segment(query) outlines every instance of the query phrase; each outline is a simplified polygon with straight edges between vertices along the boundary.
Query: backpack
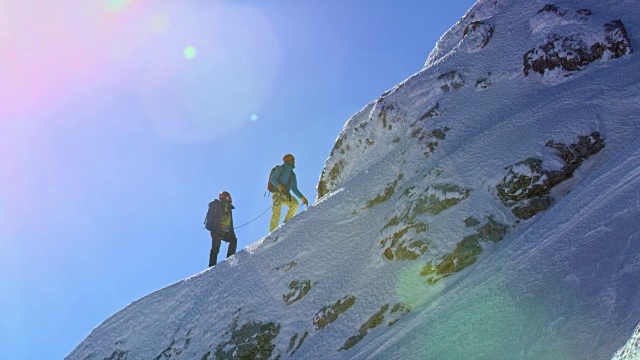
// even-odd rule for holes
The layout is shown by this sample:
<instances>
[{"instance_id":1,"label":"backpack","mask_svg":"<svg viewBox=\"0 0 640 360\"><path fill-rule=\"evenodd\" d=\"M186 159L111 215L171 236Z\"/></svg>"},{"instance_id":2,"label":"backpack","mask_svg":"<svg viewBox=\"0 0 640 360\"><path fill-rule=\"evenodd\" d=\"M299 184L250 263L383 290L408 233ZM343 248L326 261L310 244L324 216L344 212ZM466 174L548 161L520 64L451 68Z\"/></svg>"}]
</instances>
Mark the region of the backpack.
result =
<instances>
[{"instance_id":1,"label":"backpack","mask_svg":"<svg viewBox=\"0 0 640 360\"><path fill-rule=\"evenodd\" d=\"M280 180L280 178L284 172L284 166L278 165L276 165L276 166L272 168L269 175L268 184L267 190L270 192L276 192L278 191L277 187L276 187L272 184L270 180L274 171L277 169L275 168L281 167L280 173L277 179Z\"/></svg>"},{"instance_id":2,"label":"backpack","mask_svg":"<svg viewBox=\"0 0 640 360\"><path fill-rule=\"evenodd\" d=\"M210 231L214 231L214 218L215 214L214 205L214 201L210 201L208 209L204 222L205 228L206 229Z\"/></svg>"}]
</instances>

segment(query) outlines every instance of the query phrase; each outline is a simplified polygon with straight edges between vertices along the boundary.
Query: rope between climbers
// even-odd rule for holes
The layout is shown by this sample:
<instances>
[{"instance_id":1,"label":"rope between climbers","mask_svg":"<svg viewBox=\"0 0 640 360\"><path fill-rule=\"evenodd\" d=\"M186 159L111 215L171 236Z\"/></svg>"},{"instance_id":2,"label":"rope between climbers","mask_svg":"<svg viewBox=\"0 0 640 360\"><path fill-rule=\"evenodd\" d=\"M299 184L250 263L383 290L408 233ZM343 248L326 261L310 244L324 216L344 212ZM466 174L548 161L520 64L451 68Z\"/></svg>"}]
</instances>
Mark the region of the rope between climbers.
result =
<instances>
[{"instance_id":1,"label":"rope between climbers","mask_svg":"<svg viewBox=\"0 0 640 360\"><path fill-rule=\"evenodd\" d=\"M240 228L249 224L256 220L265 214L265 213L271 209L271 206L269 206L266 210L255 218L248 222L239 226L234 227L234 230Z\"/></svg>"}]
</instances>

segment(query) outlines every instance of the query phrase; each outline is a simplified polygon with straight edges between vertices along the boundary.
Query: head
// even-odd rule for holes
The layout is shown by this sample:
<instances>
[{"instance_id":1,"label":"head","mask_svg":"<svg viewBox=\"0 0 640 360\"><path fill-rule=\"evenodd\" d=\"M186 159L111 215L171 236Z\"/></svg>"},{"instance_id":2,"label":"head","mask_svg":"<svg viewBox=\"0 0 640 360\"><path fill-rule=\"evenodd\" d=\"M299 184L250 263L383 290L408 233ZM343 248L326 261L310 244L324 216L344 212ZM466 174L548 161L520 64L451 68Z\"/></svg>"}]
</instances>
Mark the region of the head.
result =
<instances>
[{"instance_id":1,"label":"head","mask_svg":"<svg viewBox=\"0 0 640 360\"><path fill-rule=\"evenodd\" d=\"M293 167L295 164L295 160L294 156L290 154L286 154L283 158L284 163L285 163Z\"/></svg>"},{"instance_id":2,"label":"head","mask_svg":"<svg viewBox=\"0 0 640 360\"><path fill-rule=\"evenodd\" d=\"M219 200L223 202L230 203L232 203L232 199L230 193L226 191L222 191L219 195Z\"/></svg>"}]
</instances>

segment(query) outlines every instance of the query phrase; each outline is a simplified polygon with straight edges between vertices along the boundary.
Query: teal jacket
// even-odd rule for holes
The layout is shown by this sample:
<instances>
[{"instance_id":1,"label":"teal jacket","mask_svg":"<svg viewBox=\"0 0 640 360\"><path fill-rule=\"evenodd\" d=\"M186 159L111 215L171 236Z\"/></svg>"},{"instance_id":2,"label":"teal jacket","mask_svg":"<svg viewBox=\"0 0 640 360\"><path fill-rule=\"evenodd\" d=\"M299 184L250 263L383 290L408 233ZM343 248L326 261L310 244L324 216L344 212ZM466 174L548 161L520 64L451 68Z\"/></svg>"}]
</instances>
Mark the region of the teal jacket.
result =
<instances>
[{"instance_id":1,"label":"teal jacket","mask_svg":"<svg viewBox=\"0 0 640 360\"><path fill-rule=\"evenodd\" d=\"M285 163L276 167L271 176L270 181L276 188L279 185L283 185L286 190L292 192L299 198L303 197L302 193L298 190L296 176L293 170L295 166L291 166Z\"/></svg>"}]
</instances>

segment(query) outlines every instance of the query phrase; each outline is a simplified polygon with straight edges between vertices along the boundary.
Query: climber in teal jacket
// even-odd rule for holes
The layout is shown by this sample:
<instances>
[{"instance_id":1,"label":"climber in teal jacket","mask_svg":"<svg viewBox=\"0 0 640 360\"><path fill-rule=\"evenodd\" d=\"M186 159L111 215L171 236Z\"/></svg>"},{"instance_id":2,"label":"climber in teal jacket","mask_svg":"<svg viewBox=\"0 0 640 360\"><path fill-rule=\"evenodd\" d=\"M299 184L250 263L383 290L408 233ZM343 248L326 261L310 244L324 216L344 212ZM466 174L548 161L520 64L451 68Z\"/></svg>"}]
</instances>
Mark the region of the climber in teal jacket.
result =
<instances>
[{"instance_id":1,"label":"climber in teal jacket","mask_svg":"<svg viewBox=\"0 0 640 360\"><path fill-rule=\"evenodd\" d=\"M298 189L296 176L293 170L295 167L295 160L292 154L288 154L283 157L283 164L275 167L272 172L269 181L273 189L272 194L273 203L272 208L272 216L270 224L270 231L273 231L279 225L281 214L281 209L283 204L289 208L285 216L284 221L285 222L294 216L299 206L298 201L291 196L291 192L301 200L303 204L308 205L308 201Z\"/></svg>"}]
</instances>

